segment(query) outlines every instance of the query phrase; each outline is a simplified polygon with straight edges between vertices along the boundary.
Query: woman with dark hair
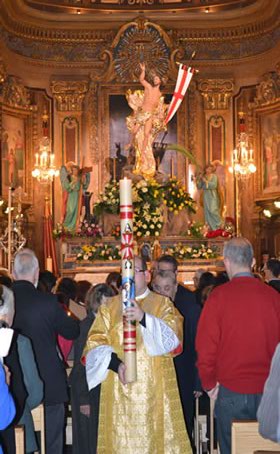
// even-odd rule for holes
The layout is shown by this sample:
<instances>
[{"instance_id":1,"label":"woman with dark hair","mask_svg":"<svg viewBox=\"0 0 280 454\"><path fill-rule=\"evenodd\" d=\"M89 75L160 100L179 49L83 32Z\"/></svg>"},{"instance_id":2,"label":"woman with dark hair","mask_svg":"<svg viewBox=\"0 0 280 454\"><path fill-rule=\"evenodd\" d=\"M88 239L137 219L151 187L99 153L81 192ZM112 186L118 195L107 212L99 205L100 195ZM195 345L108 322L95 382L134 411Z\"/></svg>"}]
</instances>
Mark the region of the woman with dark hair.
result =
<instances>
[{"instance_id":1,"label":"woman with dark hair","mask_svg":"<svg viewBox=\"0 0 280 454\"><path fill-rule=\"evenodd\" d=\"M88 314L86 318L80 322L80 334L74 343L74 365L71 373L69 379L71 390L72 422L73 439L72 444L72 454L96 454L98 418L99 399L100 387L97 387L89 392L86 377L85 367L81 364L81 358L87 338L88 333L94 321L95 317L100 305L104 303L107 298L114 296L114 292L111 287L105 284L99 284L90 288L87 294L85 300Z\"/></svg>"},{"instance_id":2,"label":"woman with dark hair","mask_svg":"<svg viewBox=\"0 0 280 454\"><path fill-rule=\"evenodd\" d=\"M110 286L113 290L115 295L116 295L121 292L122 281L121 274L118 272L113 272L109 273L106 279L106 284Z\"/></svg>"}]
</instances>

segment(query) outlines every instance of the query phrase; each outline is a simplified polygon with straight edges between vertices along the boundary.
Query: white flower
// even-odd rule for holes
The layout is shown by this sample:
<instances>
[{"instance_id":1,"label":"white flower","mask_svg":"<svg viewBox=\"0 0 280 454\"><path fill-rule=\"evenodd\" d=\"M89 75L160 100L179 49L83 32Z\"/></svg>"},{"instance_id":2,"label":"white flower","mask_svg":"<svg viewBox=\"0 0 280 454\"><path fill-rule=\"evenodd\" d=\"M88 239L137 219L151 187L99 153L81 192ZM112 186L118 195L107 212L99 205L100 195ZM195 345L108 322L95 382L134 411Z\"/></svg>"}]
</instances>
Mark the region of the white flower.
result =
<instances>
[{"instance_id":1,"label":"white flower","mask_svg":"<svg viewBox=\"0 0 280 454\"><path fill-rule=\"evenodd\" d=\"M88 258L89 258L87 254L86 254L83 256L84 260L88 260Z\"/></svg>"}]
</instances>

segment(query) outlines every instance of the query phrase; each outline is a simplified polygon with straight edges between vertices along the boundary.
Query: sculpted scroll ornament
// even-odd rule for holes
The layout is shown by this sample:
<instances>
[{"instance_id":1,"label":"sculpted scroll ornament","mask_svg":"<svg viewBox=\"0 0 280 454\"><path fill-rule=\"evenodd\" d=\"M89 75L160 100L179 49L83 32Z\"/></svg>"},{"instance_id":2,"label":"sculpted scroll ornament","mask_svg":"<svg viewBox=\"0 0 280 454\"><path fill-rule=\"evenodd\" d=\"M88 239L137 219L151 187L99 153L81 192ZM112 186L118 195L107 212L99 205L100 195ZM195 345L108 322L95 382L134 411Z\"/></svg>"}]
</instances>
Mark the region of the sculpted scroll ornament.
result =
<instances>
[{"instance_id":1,"label":"sculpted scroll ornament","mask_svg":"<svg viewBox=\"0 0 280 454\"><path fill-rule=\"evenodd\" d=\"M254 106L259 106L267 104L272 103L277 100L280 96L280 75L275 72L270 72L264 75L263 80L257 87L257 95L254 101Z\"/></svg>"},{"instance_id":2,"label":"sculpted scroll ornament","mask_svg":"<svg viewBox=\"0 0 280 454\"><path fill-rule=\"evenodd\" d=\"M221 110L229 108L229 102L232 96L233 91L234 87L234 83L232 79L204 79L199 81L198 88L201 93L203 97L204 103L204 109L211 110Z\"/></svg>"},{"instance_id":3,"label":"sculpted scroll ornament","mask_svg":"<svg viewBox=\"0 0 280 454\"><path fill-rule=\"evenodd\" d=\"M4 83L3 92L3 103L12 107L17 107L26 109L30 108L30 94L27 88L23 84L21 79L17 77L13 76L8 76Z\"/></svg>"},{"instance_id":4,"label":"sculpted scroll ornament","mask_svg":"<svg viewBox=\"0 0 280 454\"><path fill-rule=\"evenodd\" d=\"M82 108L84 98L88 90L88 80L72 80L68 81L64 80L53 80L51 83L51 89L54 96L57 102L57 111L83 111L83 106Z\"/></svg>"}]
</instances>

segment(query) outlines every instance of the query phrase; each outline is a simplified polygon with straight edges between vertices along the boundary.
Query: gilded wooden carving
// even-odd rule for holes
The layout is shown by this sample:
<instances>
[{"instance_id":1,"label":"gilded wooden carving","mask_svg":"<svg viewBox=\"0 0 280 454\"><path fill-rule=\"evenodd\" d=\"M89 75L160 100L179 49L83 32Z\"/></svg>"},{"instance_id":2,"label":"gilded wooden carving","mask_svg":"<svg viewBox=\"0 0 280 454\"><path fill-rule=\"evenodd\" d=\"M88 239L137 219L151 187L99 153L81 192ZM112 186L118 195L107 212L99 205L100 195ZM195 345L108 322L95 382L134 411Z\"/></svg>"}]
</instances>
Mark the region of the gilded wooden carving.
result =
<instances>
[{"instance_id":1,"label":"gilded wooden carving","mask_svg":"<svg viewBox=\"0 0 280 454\"><path fill-rule=\"evenodd\" d=\"M234 83L232 79L201 79L198 83L198 88L203 98L204 104L204 109L209 110L223 110L229 108L229 102L232 96L234 87Z\"/></svg>"},{"instance_id":2,"label":"gilded wooden carving","mask_svg":"<svg viewBox=\"0 0 280 454\"><path fill-rule=\"evenodd\" d=\"M57 111L82 111L84 98L88 90L88 80L53 80L51 83L51 88L52 92L57 104Z\"/></svg>"}]
</instances>

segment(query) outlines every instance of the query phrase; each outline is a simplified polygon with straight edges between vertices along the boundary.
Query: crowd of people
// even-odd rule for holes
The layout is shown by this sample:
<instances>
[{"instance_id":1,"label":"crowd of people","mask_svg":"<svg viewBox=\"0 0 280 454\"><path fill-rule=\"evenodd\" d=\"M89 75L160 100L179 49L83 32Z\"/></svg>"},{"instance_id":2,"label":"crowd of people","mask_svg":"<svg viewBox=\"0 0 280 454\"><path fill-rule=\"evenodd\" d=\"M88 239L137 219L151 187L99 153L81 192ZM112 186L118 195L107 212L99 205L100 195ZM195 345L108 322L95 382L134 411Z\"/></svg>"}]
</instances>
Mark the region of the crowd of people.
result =
<instances>
[{"instance_id":1,"label":"crowd of people","mask_svg":"<svg viewBox=\"0 0 280 454\"><path fill-rule=\"evenodd\" d=\"M215 414L217 425L217 436L221 454L231 454L231 420L256 419L259 407L260 426L264 435L275 432L276 423L264 420L268 407L272 415L277 402L263 394L264 388L270 390L271 386L264 384L278 381L269 377L270 367L274 375L279 368L280 316L280 260L268 258L262 271L264 278L252 270L254 256L251 244L245 238L235 238L226 242L223 250L225 271L214 273L199 268L194 274L194 289L190 290L178 281L178 261L170 255L163 255L154 263L150 272L143 257L135 257L135 296L132 307L124 310L122 303L121 275L117 272L110 273L104 283L93 285L87 281L77 281L68 277L57 278L47 270L40 273L38 259L32 250L23 249L15 256L13 278L5 272L0 272L0 368L0 454L16 454L14 427L19 424L25 425L25 453L33 453L40 448L34 429L31 411L43 401L45 410L46 454L62 454L65 441L65 408L70 399L72 414L72 454L111 454L120 452L130 454L171 454L195 452L194 439L195 399L201 397L207 414L210 398L215 400ZM123 352L123 316L136 324L137 348L137 382L127 383ZM73 365L69 377L65 374L70 361ZM9 344L4 352L4 343Z\"/></svg>"}]
</instances>

